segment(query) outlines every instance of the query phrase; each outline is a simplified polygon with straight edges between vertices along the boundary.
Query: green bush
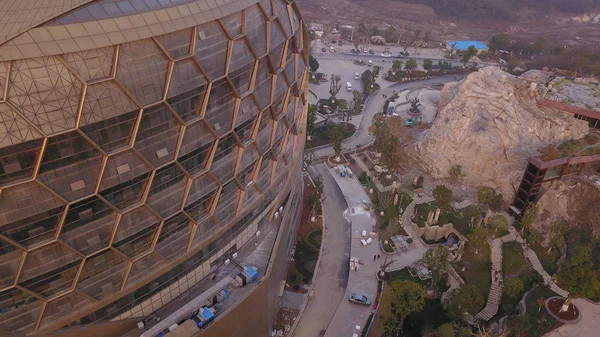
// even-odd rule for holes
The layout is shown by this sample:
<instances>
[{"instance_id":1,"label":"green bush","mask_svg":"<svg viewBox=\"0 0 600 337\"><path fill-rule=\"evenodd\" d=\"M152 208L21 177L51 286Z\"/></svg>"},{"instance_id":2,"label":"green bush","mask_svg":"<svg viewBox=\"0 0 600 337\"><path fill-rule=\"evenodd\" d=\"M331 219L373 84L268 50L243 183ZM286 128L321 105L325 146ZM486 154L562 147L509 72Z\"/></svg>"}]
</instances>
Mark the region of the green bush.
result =
<instances>
[{"instance_id":1,"label":"green bush","mask_svg":"<svg viewBox=\"0 0 600 337\"><path fill-rule=\"evenodd\" d=\"M592 134L588 134L584 136L584 139L587 144L590 145L594 144L600 141L600 137L596 135Z\"/></svg>"},{"instance_id":2,"label":"green bush","mask_svg":"<svg viewBox=\"0 0 600 337\"><path fill-rule=\"evenodd\" d=\"M452 190L443 185L438 185L434 188L433 192L433 196L438 203L439 204L448 206L452 202L453 194Z\"/></svg>"},{"instance_id":3,"label":"green bush","mask_svg":"<svg viewBox=\"0 0 600 337\"><path fill-rule=\"evenodd\" d=\"M297 278L296 274L291 274L293 275L290 275L289 280L290 282L294 282L298 279Z\"/></svg>"},{"instance_id":4,"label":"green bush","mask_svg":"<svg viewBox=\"0 0 600 337\"><path fill-rule=\"evenodd\" d=\"M363 171L361 175L359 176L359 180L362 185L366 185L369 184L369 179L367 175L366 171Z\"/></svg>"},{"instance_id":5,"label":"green bush","mask_svg":"<svg viewBox=\"0 0 600 337\"><path fill-rule=\"evenodd\" d=\"M559 151L569 154L573 154L578 152L582 150L584 146L583 145L582 143L576 140L568 140L560 145L558 148Z\"/></svg>"}]
</instances>

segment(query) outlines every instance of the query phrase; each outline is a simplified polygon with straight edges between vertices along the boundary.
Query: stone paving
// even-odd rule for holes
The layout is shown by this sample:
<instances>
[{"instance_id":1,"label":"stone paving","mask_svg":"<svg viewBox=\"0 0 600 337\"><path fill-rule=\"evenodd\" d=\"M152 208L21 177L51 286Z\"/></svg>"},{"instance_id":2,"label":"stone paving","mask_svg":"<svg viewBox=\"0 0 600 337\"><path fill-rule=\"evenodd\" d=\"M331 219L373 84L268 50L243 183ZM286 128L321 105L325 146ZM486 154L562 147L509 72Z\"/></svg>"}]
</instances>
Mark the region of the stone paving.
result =
<instances>
[{"instance_id":1,"label":"stone paving","mask_svg":"<svg viewBox=\"0 0 600 337\"><path fill-rule=\"evenodd\" d=\"M600 335L600 305L596 304L584 299L575 299L573 303L577 306L581 314L581 320L576 324L566 324L544 335L544 337L595 337Z\"/></svg>"}]
</instances>

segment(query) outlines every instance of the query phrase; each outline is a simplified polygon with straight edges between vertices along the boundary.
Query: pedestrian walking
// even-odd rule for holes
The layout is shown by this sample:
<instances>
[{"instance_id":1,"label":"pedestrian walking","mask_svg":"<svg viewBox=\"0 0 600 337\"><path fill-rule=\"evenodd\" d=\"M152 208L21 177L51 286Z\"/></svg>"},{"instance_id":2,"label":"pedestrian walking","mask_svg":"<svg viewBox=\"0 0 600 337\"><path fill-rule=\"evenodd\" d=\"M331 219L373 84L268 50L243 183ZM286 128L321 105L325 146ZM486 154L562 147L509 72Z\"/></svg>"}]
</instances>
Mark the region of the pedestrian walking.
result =
<instances>
[{"instance_id":1,"label":"pedestrian walking","mask_svg":"<svg viewBox=\"0 0 600 337\"><path fill-rule=\"evenodd\" d=\"M374 262L376 260L377 256L378 255L374 255Z\"/></svg>"},{"instance_id":2,"label":"pedestrian walking","mask_svg":"<svg viewBox=\"0 0 600 337\"><path fill-rule=\"evenodd\" d=\"M380 254L377 254L377 259L380 259Z\"/></svg>"}]
</instances>

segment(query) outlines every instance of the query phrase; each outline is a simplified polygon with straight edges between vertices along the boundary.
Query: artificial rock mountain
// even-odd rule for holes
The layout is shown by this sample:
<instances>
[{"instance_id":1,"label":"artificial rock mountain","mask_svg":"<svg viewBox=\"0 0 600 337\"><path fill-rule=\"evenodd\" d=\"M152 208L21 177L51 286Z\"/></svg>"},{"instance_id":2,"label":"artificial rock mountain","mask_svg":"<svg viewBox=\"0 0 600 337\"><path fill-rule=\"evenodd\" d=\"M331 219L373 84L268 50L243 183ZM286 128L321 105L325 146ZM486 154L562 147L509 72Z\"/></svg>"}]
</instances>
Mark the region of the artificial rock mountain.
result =
<instances>
[{"instance_id":1,"label":"artificial rock mountain","mask_svg":"<svg viewBox=\"0 0 600 337\"><path fill-rule=\"evenodd\" d=\"M455 165L462 165L463 182L470 185L486 185L497 189L503 193L505 200L512 200L526 165L526 158L530 156L540 156L540 150L551 144L557 144L569 139L578 139L587 134L589 128L586 122L578 120L565 113L537 106L536 101L544 89L543 84L548 77L545 73L538 71L527 73L520 77L516 77L505 72L496 67L486 67L467 76L463 81L446 84L443 88L437 116L431 127L424 136L407 151L435 178L447 177L449 169Z\"/></svg>"}]
</instances>

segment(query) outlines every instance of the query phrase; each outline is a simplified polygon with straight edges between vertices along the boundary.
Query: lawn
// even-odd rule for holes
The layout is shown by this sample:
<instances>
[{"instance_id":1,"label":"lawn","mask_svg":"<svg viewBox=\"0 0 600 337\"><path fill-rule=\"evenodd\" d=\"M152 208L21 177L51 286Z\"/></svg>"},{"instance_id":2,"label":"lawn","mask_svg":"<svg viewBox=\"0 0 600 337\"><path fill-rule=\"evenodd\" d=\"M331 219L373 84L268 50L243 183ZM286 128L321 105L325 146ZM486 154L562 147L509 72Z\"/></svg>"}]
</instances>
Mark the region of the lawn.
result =
<instances>
[{"instance_id":1,"label":"lawn","mask_svg":"<svg viewBox=\"0 0 600 337\"><path fill-rule=\"evenodd\" d=\"M462 260L454 265L454 268L461 277L466 283L475 285L482 294L487 302L488 293L491 285L491 271L490 248L486 246L485 248L480 249L477 255L474 250L468 247L468 242L467 247L462 257Z\"/></svg>"},{"instance_id":2,"label":"lawn","mask_svg":"<svg viewBox=\"0 0 600 337\"><path fill-rule=\"evenodd\" d=\"M560 257L560 253L558 249L554 247L548 254L548 248L543 247L537 240L529 243L529 247L535 252L541 263L544 269L551 275L552 275L558 271L558 267L557 262Z\"/></svg>"},{"instance_id":3,"label":"lawn","mask_svg":"<svg viewBox=\"0 0 600 337\"><path fill-rule=\"evenodd\" d=\"M333 132L332 131L334 126L338 124L327 124L325 125L314 129L311 135L311 140L307 140L305 145L305 149L309 149L315 147L324 145L329 144L333 142L332 137ZM344 139L351 137L354 133L356 128L353 124L339 124L343 126L343 130L342 134Z\"/></svg>"},{"instance_id":4,"label":"lawn","mask_svg":"<svg viewBox=\"0 0 600 337\"><path fill-rule=\"evenodd\" d=\"M544 286L535 286L526 299L526 314L522 316L510 316L505 320L504 325L511 328L510 329L509 337L533 337L542 336L551 331L563 325L547 314L546 310L538 305L538 298L544 300L549 297L557 295Z\"/></svg>"},{"instance_id":5,"label":"lawn","mask_svg":"<svg viewBox=\"0 0 600 337\"><path fill-rule=\"evenodd\" d=\"M503 273L504 281L514 278L519 278L523 282L525 291L527 291L536 283L543 283L543 279L529 264L523 255L522 249L519 243L515 242L508 242L503 245ZM505 294L503 294L498 314L498 317L517 313L517 304L522 297L512 298Z\"/></svg>"},{"instance_id":6,"label":"lawn","mask_svg":"<svg viewBox=\"0 0 600 337\"><path fill-rule=\"evenodd\" d=\"M417 220L416 222L419 227L424 227L428 216L429 212L436 212L438 206L441 210L438 223L442 225L448 223L452 223L454 226L461 234L466 235L472 230L469 224L471 218L474 211L475 206L469 206L459 211L455 210L450 206L446 206L446 205L439 207L435 200L429 203L421 204L416 205L417 213Z\"/></svg>"},{"instance_id":7,"label":"lawn","mask_svg":"<svg viewBox=\"0 0 600 337\"><path fill-rule=\"evenodd\" d=\"M402 269L386 273L387 282L390 283L394 281L401 280L407 280L412 281L421 285L424 286L428 285L431 282L428 280L421 280L412 276L411 276L407 268Z\"/></svg>"}]
</instances>

